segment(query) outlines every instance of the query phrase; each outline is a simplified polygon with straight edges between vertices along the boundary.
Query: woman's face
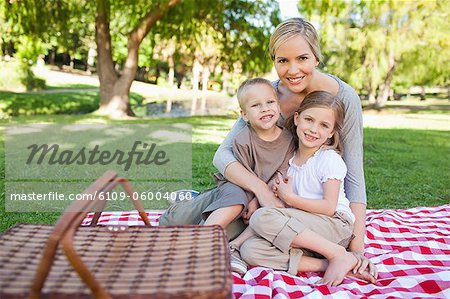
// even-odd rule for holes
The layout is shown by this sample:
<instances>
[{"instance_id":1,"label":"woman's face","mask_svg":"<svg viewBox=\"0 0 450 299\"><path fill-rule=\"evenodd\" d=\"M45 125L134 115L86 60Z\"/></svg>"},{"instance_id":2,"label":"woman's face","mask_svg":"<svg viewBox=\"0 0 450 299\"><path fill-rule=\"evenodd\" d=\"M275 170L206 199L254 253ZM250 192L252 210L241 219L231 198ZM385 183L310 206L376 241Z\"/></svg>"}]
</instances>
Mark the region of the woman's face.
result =
<instances>
[{"instance_id":1,"label":"woman's face","mask_svg":"<svg viewBox=\"0 0 450 299\"><path fill-rule=\"evenodd\" d=\"M308 87L313 77L314 70L318 63L307 41L302 36L298 35L289 39L278 47L275 53L274 65L281 82L290 90L295 93L301 93Z\"/></svg>"}]
</instances>

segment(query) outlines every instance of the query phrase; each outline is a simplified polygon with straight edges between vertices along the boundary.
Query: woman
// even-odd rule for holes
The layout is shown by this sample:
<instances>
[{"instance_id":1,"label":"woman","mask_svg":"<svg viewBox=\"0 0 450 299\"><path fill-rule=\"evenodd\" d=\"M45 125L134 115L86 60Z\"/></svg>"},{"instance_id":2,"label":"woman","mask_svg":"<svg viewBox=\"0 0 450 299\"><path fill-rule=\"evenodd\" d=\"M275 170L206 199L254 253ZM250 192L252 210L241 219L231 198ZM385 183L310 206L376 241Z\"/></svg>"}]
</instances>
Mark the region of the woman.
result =
<instances>
[{"instance_id":1,"label":"woman","mask_svg":"<svg viewBox=\"0 0 450 299\"><path fill-rule=\"evenodd\" d=\"M354 231L355 238L350 242L349 249L359 260L353 271L362 274L366 267L375 278L377 274L375 266L363 256L364 250L365 220L366 214L366 198L363 165L363 134L361 102L355 90L337 77L319 72L317 68L321 60L321 55L318 37L315 28L308 22L300 18L294 18L285 21L279 25L271 35L269 46L269 52L279 79L273 83L277 91L281 107L282 121L293 114L308 93L321 90L329 92L344 102L346 115L343 128L344 158L348 171L344 184L352 212L355 216ZM241 117L235 124L215 154L213 162L215 167L224 175L227 180L245 189L254 193L261 206L273 207L282 205L267 185L257 177L245 169L241 164L236 161L231 148L234 137L246 124ZM253 211L249 211L246 216L248 219Z\"/></svg>"}]
</instances>

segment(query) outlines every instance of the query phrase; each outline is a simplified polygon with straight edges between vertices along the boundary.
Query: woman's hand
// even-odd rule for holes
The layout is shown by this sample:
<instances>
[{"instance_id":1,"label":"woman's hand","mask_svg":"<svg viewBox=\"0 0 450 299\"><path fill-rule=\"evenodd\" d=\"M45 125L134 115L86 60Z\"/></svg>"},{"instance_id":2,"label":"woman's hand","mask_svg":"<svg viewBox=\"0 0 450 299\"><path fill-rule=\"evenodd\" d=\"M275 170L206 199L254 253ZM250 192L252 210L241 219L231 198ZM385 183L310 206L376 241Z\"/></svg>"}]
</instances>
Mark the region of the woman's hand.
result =
<instances>
[{"instance_id":1,"label":"woman's hand","mask_svg":"<svg viewBox=\"0 0 450 299\"><path fill-rule=\"evenodd\" d=\"M375 283L377 278L378 278L378 271L375 265L368 259L364 256L363 252L359 251L352 251L352 253L357 259L358 260L356 265L353 269L351 273L356 274L364 275L364 271L370 275L368 280L373 283Z\"/></svg>"}]
</instances>

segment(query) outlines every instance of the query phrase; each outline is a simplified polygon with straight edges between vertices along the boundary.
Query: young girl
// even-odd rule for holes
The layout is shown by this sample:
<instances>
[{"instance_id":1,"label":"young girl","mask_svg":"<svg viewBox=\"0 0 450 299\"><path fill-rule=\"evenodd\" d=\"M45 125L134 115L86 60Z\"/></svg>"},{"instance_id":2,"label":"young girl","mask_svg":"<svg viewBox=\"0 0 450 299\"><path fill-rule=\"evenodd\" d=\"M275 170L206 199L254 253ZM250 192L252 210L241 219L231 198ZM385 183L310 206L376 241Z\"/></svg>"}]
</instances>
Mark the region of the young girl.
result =
<instances>
[{"instance_id":1,"label":"young girl","mask_svg":"<svg viewBox=\"0 0 450 299\"><path fill-rule=\"evenodd\" d=\"M259 208L250 219L250 226L256 234L242 244L240 251L242 258L251 265L259 265L287 271L295 275L299 271L325 271L324 277L319 283L336 286L341 283L347 273L357 265L357 258L346 249L353 237L353 225L355 218L349 206L349 201L345 195L343 184L347 169L340 155L342 151L341 130L344 119L344 105L339 99L325 91L316 91L307 95L299 108L288 121L286 125L296 137L298 147L289 164L288 178L279 177L279 181L274 188L275 193L289 208ZM326 259L318 259L318 254Z\"/></svg>"}]
</instances>

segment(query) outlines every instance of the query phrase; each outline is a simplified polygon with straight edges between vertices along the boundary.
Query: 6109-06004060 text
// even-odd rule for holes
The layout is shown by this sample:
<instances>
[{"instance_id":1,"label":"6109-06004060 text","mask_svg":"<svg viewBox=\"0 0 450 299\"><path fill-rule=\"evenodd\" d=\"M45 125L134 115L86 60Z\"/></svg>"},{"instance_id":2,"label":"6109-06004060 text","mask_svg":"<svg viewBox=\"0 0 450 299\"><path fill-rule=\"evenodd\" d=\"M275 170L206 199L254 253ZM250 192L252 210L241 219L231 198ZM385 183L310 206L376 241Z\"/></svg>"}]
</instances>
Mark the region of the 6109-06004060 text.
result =
<instances>
[{"instance_id":1,"label":"6109-06004060 text","mask_svg":"<svg viewBox=\"0 0 450 299\"><path fill-rule=\"evenodd\" d=\"M157 145L154 143L150 144L140 141L135 141L130 151L115 150L114 152L107 150L100 151L100 145L96 145L91 149L87 149L84 147L77 151L71 150L65 150L59 151L59 144L54 144L50 145L46 144L39 145L37 144L33 144L27 147L31 151L25 164L32 164L34 159L37 154L39 155L35 163L41 165L44 161L45 157L49 154L49 157L47 163L50 165L60 164L58 165L69 165L73 164L82 165L96 165L94 164L107 165L113 163L124 166L125 171L129 170L134 160L135 165L141 165L139 164L149 165L153 163L156 165L164 165L170 161L169 157L166 157L166 152L162 150L156 150ZM138 150L138 145L141 145L143 151Z\"/></svg>"}]
</instances>

